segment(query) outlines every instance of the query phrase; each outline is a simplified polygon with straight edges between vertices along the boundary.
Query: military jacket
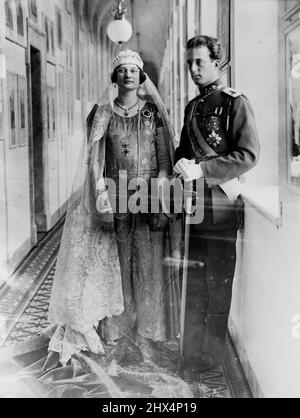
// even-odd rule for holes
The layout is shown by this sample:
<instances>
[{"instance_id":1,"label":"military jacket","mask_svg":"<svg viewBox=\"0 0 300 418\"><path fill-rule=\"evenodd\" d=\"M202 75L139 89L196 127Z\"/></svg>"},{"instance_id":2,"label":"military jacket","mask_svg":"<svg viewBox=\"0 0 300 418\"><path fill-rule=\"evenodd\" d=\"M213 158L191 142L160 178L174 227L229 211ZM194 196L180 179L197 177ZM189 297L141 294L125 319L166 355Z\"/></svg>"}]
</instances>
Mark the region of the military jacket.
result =
<instances>
[{"instance_id":1,"label":"military jacket","mask_svg":"<svg viewBox=\"0 0 300 418\"><path fill-rule=\"evenodd\" d=\"M201 163L206 186L211 190L214 223L233 222L233 215L232 204L218 185L234 178L239 177L255 166L258 160L260 148L253 111L247 98L237 90L222 86L221 80L219 79L200 89L200 94L186 106L184 125L181 135L180 144L175 153L175 162L182 158L195 159L197 163Z\"/></svg>"},{"instance_id":2,"label":"military jacket","mask_svg":"<svg viewBox=\"0 0 300 418\"><path fill-rule=\"evenodd\" d=\"M222 86L220 79L199 90L201 94L191 101L186 108L184 126L182 130L180 144L176 151L175 157L176 161L184 157L188 159L197 158L197 163L201 162L205 180L209 187L213 187L233 178L241 176L257 163L260 149L254 116L251 106L247 98L236 90ZM213 158L203 148L199 139L199 131L207 144L216 154ZM191 125L192 115L196 118L198 133ZM195 138L192 142L190 133Z\"/></svg>"}]
</instances>

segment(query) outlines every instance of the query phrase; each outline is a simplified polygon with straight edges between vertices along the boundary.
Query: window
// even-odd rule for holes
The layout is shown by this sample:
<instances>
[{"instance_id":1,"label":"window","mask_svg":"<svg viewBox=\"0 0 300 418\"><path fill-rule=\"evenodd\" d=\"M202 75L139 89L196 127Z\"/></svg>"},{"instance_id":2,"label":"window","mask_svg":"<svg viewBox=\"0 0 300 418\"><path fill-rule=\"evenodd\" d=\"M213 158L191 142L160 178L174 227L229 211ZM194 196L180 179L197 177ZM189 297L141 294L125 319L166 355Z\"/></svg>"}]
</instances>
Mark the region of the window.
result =
<instances>
[{"instance_id":1,"label":"window","mask_svg":"<svg viewBox=\"0 0 300 418\"><path fill-rule=\"evenodd\" d=\"M290 168L291 181L300 186L300 24L287 34L286 41L287 69L287 74L288 106L288 130L287 128L289 144L288 148Z\"/></svg>"},{"instance_id":2,"label":"window","mask_svg":"<svg viewBox=\"0 0 300 418\"><path fill-rule=\"evenodd\" d=\"M300 192L300 178L300 21L299 17L300 9L300 0L296 1L290 1L280 2L281 21L280 22L280 48L281 78L284 82L280 84L279 93L280 91L280 112L282 116L280 119L281 136L286 140L279 142L280 152L280 167L282 184L292 185L293 191Z\"/></svg>"},{"instance_id":3,"label":"window","mask_svg":"<svg viewBox=\"0 0 300 418\"><path fill-rule=\"evenodd\" d=\"M8 28L13 29L13 15L11 7L11 2L10 0L6 0L5 3L5 11L6 21L6 25Z\"/></svg>"}]
</instances>

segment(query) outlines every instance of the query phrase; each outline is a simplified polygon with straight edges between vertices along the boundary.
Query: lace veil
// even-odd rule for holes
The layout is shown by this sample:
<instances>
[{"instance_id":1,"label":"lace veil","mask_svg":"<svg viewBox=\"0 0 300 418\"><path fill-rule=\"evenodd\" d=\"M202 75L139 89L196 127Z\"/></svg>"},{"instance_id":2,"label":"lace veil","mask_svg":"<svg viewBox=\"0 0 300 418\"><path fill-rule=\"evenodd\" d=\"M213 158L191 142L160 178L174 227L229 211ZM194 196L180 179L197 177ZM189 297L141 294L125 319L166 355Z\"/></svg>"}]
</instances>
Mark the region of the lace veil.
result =
<instances>
[{"instance_id":1,"label":"lace veil","mask_svg":"<svg viewBox=\"0 0 300 418\"><path fill-rule=\"evenodd\" d=\"M113 217L109 203L107 199L105 177L105 135L110 119L113 115L113 102L118 93L117 86L109 80L107 90L98 104L93 109L87 119L87 136L83 140L68 206L67 214L57 264L50 302L48 319L51 324L50 333L51 340L49 349L60 353L61 362L66 363L73 353L86 349L94 353L103 353L103 347L96 330L99 322L106 317L110 318L123 312L123 301L121 277L116 238L111 230L104 230L103 225L112 223ZM140 87L138 91L141 99L152 102L157 106L162 122L170 159L173 163L174 149L174 132L165 107L156 88L146 74L146 80Z\"/></svg>"},{"instance_id":2,"label":"lace veil","mask_svg":"<svg viewBox=\"0 0 300 418\"><path fill-rule=\"evenodd\" d=\"M30 351L30 359L35 362L17 374L15 384L25 383L47 396L52 397L164 397L172 398L193 397L189 385L173 373L178 356L178 347L177 340L158 343L157 350L150 360L139 362L134 360L128 365L120 363L113 346L103 345L97 332L99 321L122 313L124 309L122 283L116 238L114 233L103 227L111 221L112 214L110 206L105 197L105 152L106 132L110 121L113 116L113 101L117 94L117 88L109 81L107 92L87 117L87 136L83 140L70 197L60 249L58 256L49 309L49 320L52 325L37 338L42 345L40 350ZM174 142L174 133L165 108L155 87L147 77L140 89L141 99L152 102L157 106L162 122L170 158L173 162ZM178 234L170 239L173 248L180 246ZM63 367L56 368L57 362L52 351L56 352ZM45 348L51 351L45 362L43 346L46 339ZM136 356L134 350L130 353L127 346L124 354ZM178 271L180 259L174 270ZM168 233L172 236L170 227Z\"/></svg>"}]
</instances>

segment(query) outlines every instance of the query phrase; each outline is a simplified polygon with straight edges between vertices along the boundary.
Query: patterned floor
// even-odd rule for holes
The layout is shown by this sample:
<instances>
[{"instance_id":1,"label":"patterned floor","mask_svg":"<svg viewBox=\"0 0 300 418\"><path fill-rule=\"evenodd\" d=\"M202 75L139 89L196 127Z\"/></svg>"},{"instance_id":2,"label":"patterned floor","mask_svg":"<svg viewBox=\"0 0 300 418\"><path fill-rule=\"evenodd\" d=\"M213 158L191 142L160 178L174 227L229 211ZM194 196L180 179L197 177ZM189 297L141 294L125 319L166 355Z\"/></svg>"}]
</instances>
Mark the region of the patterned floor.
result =
<instances>
[{"instance_id":1,"label":"patterned floor","mask_svg":"<svg viewBox=\"0 0 300 418\"><path fill-rule=\"evenodd\" d=\"M224 365L218 369L203 374L193 371L185 373L184 378L197 398L203 397L203 387L208 388L205 392L205 397L218 398L227 398L238 397L247 398L251 397L251 393L246 382L233 346L228 339L226 347L226 352L224 358ZM55 264L52 266L44 277L35 293L28 297L28 289L26 290L27 298L27 303L25 308L6 337L2 348L6 348L14 346L23 341L29 341L42 329L48 327L47 314L52 284L55 271ZM24 298L24 294L20 296L20 288L15 285L16 293L15 298L12 286L8 295L7 293L4 306L0 297L0 314L6 312L17 312L20 299ZM60 238L61 234L61 227L58 231L54 232L55 238L51 238L53 246L57 246L57 242ZM35 283L37 271L34 271L35 279L32 276L31 281ZM46 256L46 260L40 259L41 264L46 263L48 259ZM37 252L36 258L38 258L42 255ZM42 253L46 251L42 248ZM30 273L33 274L32 268Z\"/></svg>"},{"instance_id":2,"label":"patterned floor","mask_svg":"<svg viewBox=\"0 0 300 418\"><path fill-rule=\"evenodd\" d=\"M50 271L38 290L30 302L23 314L10 333L3 347L6 348L17 344L23 341L27 341L43 329L47 327L49 324L47 320L47 314L53 279L55 270L55 265Z\"/></svg>"},{"instance_id":3,"label":"patterned floor","mask_svg":"<svg viewBox=\"0 0 300 418\"><path fill-rule=\"evenodd\" d=\"M43 237L17 270L0 289L0 348L35 294L44 281L56 258L59 248L63 227L63 218L47 235Z\"/></svg>"}]
</instances>

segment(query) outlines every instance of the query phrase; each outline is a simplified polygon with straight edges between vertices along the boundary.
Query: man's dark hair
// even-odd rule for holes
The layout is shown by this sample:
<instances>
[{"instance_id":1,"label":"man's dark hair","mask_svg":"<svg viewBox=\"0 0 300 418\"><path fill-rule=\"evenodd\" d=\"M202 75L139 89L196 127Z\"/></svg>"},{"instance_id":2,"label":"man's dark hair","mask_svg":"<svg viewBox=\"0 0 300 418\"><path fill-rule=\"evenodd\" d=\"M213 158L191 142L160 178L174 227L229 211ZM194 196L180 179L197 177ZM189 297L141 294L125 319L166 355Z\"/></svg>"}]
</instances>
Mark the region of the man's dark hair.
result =
<instances>
[{"instance_id":1,"label":"man's dark hair","mask_svg":"<svg viewBox=\"0 0 300 418\"><path fill-rule=\"evenodd\" d=\"M146 76L144 72L141 70L140 69L139 80L140 84L144 83L145 79L146 81ZM117 83L117 71L116 71L118 67L116 67L111 76L111 79L112 83Z\"/></svg>"},{"instance_id":2,"label":"man's dark hair","mask_svg":"<svg viewBox=\"0 0 300 418\"><path fill-rule=\"evenodd\" d=\"M218 39L213 37L201 35L195 37L191 39L187 42L187 49L197 48L203 46L207 47L210 52L210 58L213 60L221 60L222 58L222 48L220 43Z\"/></svg>"}]
</instances>

